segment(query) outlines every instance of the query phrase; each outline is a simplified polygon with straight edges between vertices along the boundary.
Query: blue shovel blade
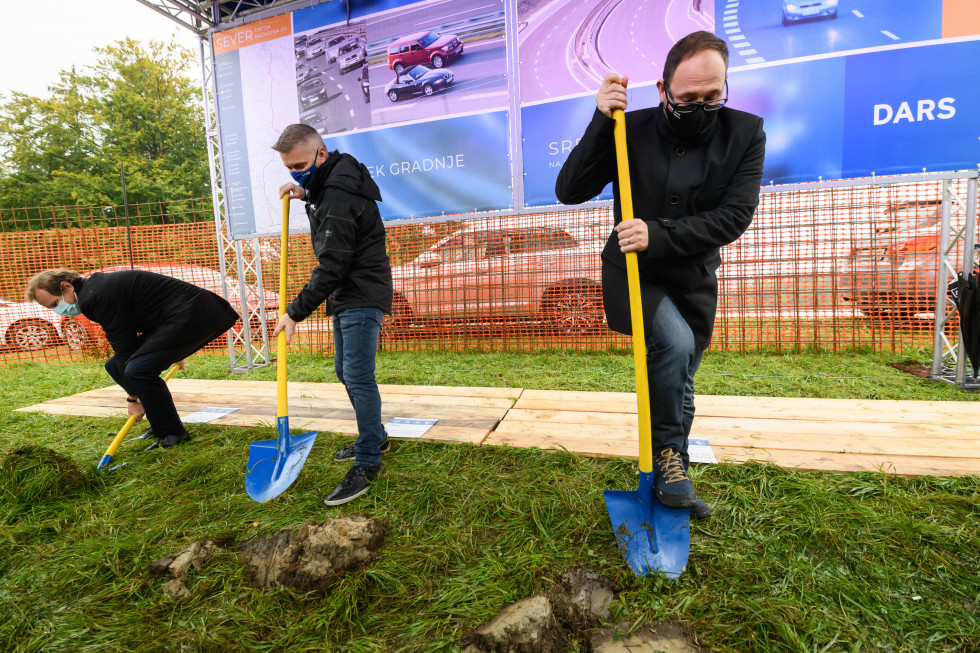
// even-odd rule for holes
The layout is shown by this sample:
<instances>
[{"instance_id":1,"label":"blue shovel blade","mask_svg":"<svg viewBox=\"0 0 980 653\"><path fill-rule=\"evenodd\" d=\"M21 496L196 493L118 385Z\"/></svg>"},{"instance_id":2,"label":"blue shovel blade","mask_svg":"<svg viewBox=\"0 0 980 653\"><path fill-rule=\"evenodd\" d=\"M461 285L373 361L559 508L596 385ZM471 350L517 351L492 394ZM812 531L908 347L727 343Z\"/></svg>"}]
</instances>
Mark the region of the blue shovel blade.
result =
<instances>
[{"instance_id":1,"label":"blue shovel blade","mask_svg":"<svg viewBox=\"0 0 980 653\"><path fill-rule=\"evenodd\" d=\"M317 432L311 431L298 436L289 436L288 418L281 416L278 420L279 436L276 440L253 441L250 445L248 464L246 475L246 490L251 498L259 502L267 502L284 492L297 478L312 448Z\"/></svg>"},{"instance_id":2,"label":"blue shovel blade","mask_svg":"<svg viewBox=\"0 0 980 653\"><path fill-rule=\"evenodd\" d=\"M651 474L640 473L640 489L636 491L605 491L604 495L611 522L621 554L637 576L644 576L653 573L661 573L671 578L679 577L687 564L690 550L690 510L666 508L656 499L652 492Z\"/></svg>"}]
</instances>

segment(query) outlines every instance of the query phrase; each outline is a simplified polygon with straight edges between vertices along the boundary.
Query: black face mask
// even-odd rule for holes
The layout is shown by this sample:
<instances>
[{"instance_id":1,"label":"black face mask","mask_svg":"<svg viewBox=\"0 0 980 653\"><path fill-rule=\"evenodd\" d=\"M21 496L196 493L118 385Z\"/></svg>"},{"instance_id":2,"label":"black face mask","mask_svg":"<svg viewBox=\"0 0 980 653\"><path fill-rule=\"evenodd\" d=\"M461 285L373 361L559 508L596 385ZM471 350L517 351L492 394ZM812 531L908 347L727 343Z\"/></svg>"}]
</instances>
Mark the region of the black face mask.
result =
<instances>
[{"instance_id":1,"label":"black face mask","mask_svg":"<svg viewBox=\"0 0 980 653\"><path fill-rule=\"evenodd\" d=\"M676 112L672 103L666 101L665 109L668 125L680 138L689 139L697 137L709 129L717 119L718 111L706 111L703 106L696 107L694 111L682 114Z\"/></svg>"}]
</instances>

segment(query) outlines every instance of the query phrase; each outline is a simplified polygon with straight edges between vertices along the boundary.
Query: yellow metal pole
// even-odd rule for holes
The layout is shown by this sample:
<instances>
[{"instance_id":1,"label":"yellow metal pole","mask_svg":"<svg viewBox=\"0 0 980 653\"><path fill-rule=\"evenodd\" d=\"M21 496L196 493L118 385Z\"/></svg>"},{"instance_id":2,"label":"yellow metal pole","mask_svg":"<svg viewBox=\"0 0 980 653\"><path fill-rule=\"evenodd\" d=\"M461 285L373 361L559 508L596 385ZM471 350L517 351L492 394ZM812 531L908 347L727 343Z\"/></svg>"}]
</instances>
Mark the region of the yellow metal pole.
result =
<instances>
[{"instance_id":1,"label":"yellow metal pole","mask_svg":"<svg viewBox=\"0 0 980 653\"><path fill-rule=\"evenodd\" d=\"M281 331L277 339L277 417L288 417L287 386L287 347L285 331ZM282 225L280 255L279 302L279 317L281 318L286 312L287 265L288 257L288 239L289 195L282 199Z\"/></svg>"},{"instance_id":2,"label":"yellow metal pole","mask_svg":"<svg viewBox=\"0 0 980 653\"><path fill-rule=\"evenodd\" d=\"M116 452L121 443L136 421L136 415L130 415L130 417L110 444L105 453L99 467L110 462L112 457ZM169 381L176 373L180 368L176 364L171 367L163 378L164 382Z\"/></svg>"},{"instance_id":3,"label":"yellow metal pole","mask_svg":"<svg viewBox=\"0 0 980 653\"><path fill-rule=\"evenodd\" d=\"M626 258L632 329L632 335L639 429L639 470L647 474L653 471L650 406L646 359L646 352L640 283L639 278L637 256L635 252L626 252ZM634 219L626 139L625 116L623 110L614 110L614 136L617 164L620 205L623 221Z\"/></svg>"}]
</instances>

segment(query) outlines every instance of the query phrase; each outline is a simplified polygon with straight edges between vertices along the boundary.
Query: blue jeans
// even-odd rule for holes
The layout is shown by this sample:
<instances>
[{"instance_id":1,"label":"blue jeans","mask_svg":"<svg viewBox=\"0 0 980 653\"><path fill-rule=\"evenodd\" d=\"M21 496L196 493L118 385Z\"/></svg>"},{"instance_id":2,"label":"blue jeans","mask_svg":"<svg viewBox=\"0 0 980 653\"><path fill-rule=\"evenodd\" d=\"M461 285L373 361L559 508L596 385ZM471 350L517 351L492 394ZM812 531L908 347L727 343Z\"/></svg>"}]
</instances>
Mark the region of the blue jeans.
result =
<instances>
[{"instance_id":1,"label":"blue jeans","mask_svg":"<svg viewBox=\"0 0 980 653\"><path fill-rule=\"evenodd\" d=\"M685 469L689 466L688 440L694 417L694 377L702 359L703 351L696 348L693 332L669 297L664 297L658 307L651 324L646 325L647 367L651 414L652 449L655 458L664 448L671 447L680 453Z\"/></svg>"},{"instance_id":2,"label":"blue jeans","mask_svg":"<svg viewBox=\"0 0 980 653\"><path fill-rule=\"evenodd\" d=\"M342 311L333 317L336 375L345 388L354 410L358 429L358 436L355 442L355 465L375 466L381 463L380 445L388 437L382 423L380 394L375 377L375 363L380 327L383 315L381 310L374 308L353 308Z\"/></svg>"}]
</instances>

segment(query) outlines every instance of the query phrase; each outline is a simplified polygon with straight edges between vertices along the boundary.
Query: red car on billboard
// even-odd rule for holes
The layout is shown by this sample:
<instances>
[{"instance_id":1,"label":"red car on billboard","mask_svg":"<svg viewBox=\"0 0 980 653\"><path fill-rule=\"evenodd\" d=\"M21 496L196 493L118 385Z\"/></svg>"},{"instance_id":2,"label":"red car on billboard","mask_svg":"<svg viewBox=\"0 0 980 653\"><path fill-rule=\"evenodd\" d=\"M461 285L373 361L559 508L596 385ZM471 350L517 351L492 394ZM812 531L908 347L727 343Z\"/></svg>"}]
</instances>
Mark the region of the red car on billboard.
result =
<instances>
[{"instance_id":1,"label":"red car on billboard","mask_svg":"<svg viewBox=\"0 0 980 653\"><path fill-rule=\"evenodd\" d=\"M387 55L388 67L400 76L406 68L419 64L439 68L459 57L463 52L463 44L455 34L442 35L431 31L411 34L401 37L388 46Z\"/></svg>"}]
</instances>

